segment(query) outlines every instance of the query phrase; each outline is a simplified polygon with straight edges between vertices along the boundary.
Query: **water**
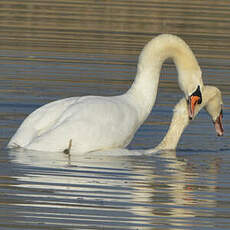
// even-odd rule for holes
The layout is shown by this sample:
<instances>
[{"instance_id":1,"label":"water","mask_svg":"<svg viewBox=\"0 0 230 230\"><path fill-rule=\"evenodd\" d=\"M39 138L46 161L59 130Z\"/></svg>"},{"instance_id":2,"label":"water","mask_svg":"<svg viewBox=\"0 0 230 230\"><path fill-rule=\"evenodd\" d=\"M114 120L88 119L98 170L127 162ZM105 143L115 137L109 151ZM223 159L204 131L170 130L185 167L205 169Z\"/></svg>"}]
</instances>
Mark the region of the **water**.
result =
<instances>
[{"instance_id":1,"label":"water","mask_svg":"<svg viewBox=\"0 0 230 230\"><path fill-rule=\"evenodd\" d=\"M230 45L229 41L230 11L229 1L193 1L185 4L183 0L167 1L94 1L90 0L78 1L9 0L0 2L0 98L0 144L2 148L0 158L0 229L160 229L229 229L230 195L230 145L229 141L230 119L230 68L229 59ZM177 87L176 70L171 61L167 61L163 68L156 105L147 120L137 133L128 150L115 150L78 157L29 151L8 151L3 148L25 117L35 109L48 102L62 98L89 94L94 95L117 95L128 89L135 76L137 57L144 44L158 33L172 33L180 35L192 48L198 59L203 72L204 83L217 86L222 92L224 101L224 120L225 136L221 138L216 137L212 123L203 110L185 131L180 141L176 152L164 152L148 156L141 154L141 150L157 145L164 135L170 122L173 107L183 95Z\"/></svg>"}]
</instances>

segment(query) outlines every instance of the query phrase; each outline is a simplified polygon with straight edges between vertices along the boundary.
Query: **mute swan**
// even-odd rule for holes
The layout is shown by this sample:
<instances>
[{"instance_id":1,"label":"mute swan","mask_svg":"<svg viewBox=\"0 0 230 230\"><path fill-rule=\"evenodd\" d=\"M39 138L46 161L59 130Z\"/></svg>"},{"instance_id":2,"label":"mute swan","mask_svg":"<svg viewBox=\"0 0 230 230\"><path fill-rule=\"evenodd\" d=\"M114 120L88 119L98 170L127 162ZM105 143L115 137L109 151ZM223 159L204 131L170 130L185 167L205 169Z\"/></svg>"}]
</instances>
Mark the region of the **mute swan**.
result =
<instances>
[{"instance_id":1,"label":"mute swan","mask_svg":"<svg viewBox=\"0 0 230 230\"><path fill-rule=\"evenodd\" d=\"M172 119L167 133L163 139L158 146L153 149L148 150L145 152L153 152L161 150L175 150L181 136L185 128L186 128L190 121L188 116L189 112L187 106L187 102L185 98L184 98L179 101L175 107ZM210 116L212 120L218 136L223 136L224 131L222 121L223 115L222 111L222 107L223 103L221 93L219 89L213 86L203 86L203 90L202 95L203 97L202 104L196 106L194 113L194 118L203 107L204 107Z\"/></svg>"},{"instance_id":2,"label":"mute swan","mask_svg":"<svg viewBox=\"0 0 230 230\"><path fill-rule=\"evenodd\" d=\"M162 150L165 152L164 150L175 150L182 134L184 130L191 121L188 117L188 113L189 113L186 99L182 98L177 104L174 108L174 111L170 126L167 133L163 139L157 147L149 149L143 150L130 150L123 148L118 148L110 149L105 151L101 150L93 152L85 153L84 152L84 156L119 156L151 154L158 152ZM203 107L204 107L213 121L218 136L222 136L224 132L222 122L222 103L223 105L221 93L216 87L212 86L204 86L203 91L203 100L202 104L197 106L194 112L194 118ZM59 155L53 159L54 156L52 152L44 152L31 151L21 148L18 149L10 149L10 153L14 155L17 161L25 163L27 160L31 165L38 164L42 165L46 164L50 164L52 160L56 161L58 156L63 157L65 155ZM75 159L79 160L79 155L75 155L72 151L71 161ZM48 159L48 160L44 161L43 152ZM62 163L64 158L60 158L63 160L57 161ZM32 156L34 157L27 157ZM67 159L70 160L70 158Z\"/></svg>"},{"instance_id":3,"label":"mute swan","mask_svg":"<svg viewBox=\"0 0 230 230\"><path fill-rule=\"evenodd\" d=\"M110 97L92 96L76 97L68 98L49 103L32 112L23 122L8 144L7 148L21 147L33 150L54 152L67 150L71 148L72 152L82 153L99 150L114 148L126 147L132 139L136 131L145 120L149 114L155 102L158 86L161 67L166 58L172 58L176 64L178 75L179 86L184 93L189 105L189 117L193 119L195 106L202 102L202 95L203 83L201 75L201 71L193 52L183 40L176 36L167 34L163 34L156 37L146 44L139 57L136 77L130 89L122 95Z\"/></svg>"}]
</instances>

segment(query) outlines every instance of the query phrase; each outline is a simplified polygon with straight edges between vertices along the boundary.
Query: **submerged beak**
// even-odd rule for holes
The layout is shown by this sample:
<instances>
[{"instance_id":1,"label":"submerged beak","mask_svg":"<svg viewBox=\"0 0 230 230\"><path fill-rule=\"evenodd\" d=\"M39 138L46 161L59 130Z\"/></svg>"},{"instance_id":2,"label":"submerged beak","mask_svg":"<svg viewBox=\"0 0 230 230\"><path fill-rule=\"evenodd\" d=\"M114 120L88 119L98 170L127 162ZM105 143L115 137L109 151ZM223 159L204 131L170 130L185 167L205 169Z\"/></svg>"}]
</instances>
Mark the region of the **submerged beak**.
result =
<instances>
[{"instance_id":1,"label":"submerged beak","mask_svg":"<svg viewBox=\"0 0 230 230\"><path fill-rule=\"evenodd\" d=\"M213 122L218 136L223 136L224 132L223 125L222 123L223 115L222 111L221 111L219 116L217 118L215 122Z\"/></svg>"},{"instance_id":2,"label":"submerged beak","mask_svg":"<svg viewBox=\"0 0 230 230\"><path fill-rule=\"evenodd\" d=\"M196 105L201 103L201 98L199 96L191 95L189 98L188 102L189 110L189 118L191 121L194 117L194 115L195 107Z\"/></svg>"}]
</instances>

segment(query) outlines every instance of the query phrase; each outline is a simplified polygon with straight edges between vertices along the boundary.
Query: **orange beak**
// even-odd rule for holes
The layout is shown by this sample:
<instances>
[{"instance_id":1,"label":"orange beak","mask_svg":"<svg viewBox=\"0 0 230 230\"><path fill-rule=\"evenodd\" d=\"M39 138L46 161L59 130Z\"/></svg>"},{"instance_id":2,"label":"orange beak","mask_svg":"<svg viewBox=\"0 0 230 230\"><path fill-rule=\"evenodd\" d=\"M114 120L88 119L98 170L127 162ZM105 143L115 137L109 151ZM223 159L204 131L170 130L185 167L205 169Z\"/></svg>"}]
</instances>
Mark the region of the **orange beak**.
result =
<instances>
[{"instance_id":1,"label":"orange beak","mask_svg":"<svg viewBox=\"0 0 230 230\"><path fill-rule=\"evenodd\" d=\"M196 104L198 104L201 99L199 96L195 96L193 95L191 96L190 96L188 101L189 111L189 118L191 121L194 117L194 113Z\"/></svg>"}]
</instances>

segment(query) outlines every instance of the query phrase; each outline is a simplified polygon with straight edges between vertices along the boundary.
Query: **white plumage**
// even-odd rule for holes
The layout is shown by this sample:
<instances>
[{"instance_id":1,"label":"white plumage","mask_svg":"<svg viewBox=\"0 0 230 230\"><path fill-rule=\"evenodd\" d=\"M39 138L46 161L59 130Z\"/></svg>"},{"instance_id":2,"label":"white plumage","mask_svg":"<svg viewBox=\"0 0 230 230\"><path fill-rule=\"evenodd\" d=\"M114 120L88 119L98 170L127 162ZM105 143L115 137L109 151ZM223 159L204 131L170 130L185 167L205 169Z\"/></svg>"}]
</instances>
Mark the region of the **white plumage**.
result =
<instances>
[{"instance_id":1,"label":"white plumage","mask_svg":"<svg viewBox=\"0 0 230 230\"><path fill-rule=\"evenodd\" d=\"M177 67L179 84L187 99L199 85L202 93L203 85L200 68L192 52L185 42L176 36L166 34L157 36L148 43L140 54L136 78L130 89L124 95L109 97L90 96L69 98L56 101L43 106L32 113L26 118L8 144L8 148L21 147L28 149L43 151L64 151L71 144L71 151L78 153L115 148L126 147L132 139L136 131L143 123L149 114L155 102L157 91L161 67L165 59L172 57Z\"/></svg>"}]
</instances>

